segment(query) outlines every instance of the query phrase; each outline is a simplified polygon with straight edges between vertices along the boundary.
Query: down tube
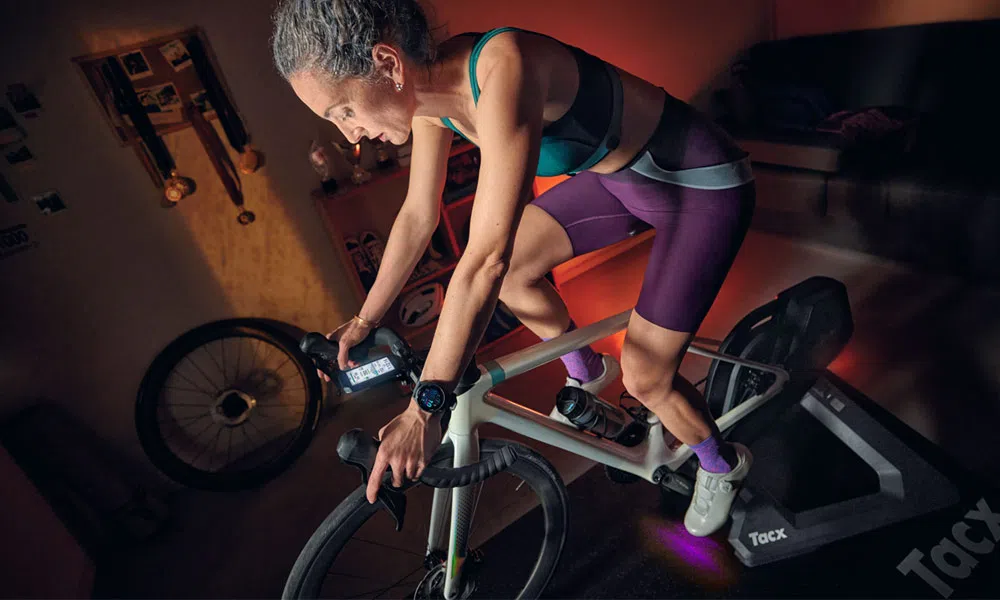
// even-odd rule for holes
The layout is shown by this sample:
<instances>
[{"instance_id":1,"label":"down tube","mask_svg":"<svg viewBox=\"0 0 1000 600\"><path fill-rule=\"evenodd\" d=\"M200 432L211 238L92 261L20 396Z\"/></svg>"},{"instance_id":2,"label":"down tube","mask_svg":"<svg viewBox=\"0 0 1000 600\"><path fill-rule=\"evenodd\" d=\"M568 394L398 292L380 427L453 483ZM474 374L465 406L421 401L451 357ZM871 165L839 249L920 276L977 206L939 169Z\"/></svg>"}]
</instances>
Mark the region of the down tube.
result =
<instances>
[{"instance_id":1,"label":"down tube","mask_svg":"<svg viewBox=\"0 0 1000 600\"><path fill-rule=\"evenodd\" d=\"M452 509L451 532L446 570L446 576L444 594L446 598L456 598L461 590L461 578L462 568L467 554L471 522L475 506L474 505L475 485L452 488ZM474 429L470 435L459 435L452 433L450 436L454 446L454 467L459 468L479 461L479 447L478 432Z\"/></svg>"}]
</instances>

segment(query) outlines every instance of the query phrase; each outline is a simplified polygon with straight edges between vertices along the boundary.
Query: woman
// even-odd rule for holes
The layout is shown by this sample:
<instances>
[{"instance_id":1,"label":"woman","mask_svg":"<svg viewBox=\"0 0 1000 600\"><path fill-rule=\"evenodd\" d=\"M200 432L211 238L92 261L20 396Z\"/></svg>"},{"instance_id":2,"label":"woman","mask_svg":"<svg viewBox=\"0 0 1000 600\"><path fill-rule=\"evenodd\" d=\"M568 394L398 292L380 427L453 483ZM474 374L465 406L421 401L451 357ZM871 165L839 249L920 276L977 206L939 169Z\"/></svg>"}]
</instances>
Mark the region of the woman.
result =
<instances>
[{"instance_id":1,"label":"woman","mask_svg":"<svg viewBox=\"0 0 1000 600\"><path fill-rule=\"evenodd\" d=\"M424 13L414 0L285 0L276 11L273 49L276 66L302 102L316 114L334 123L352 144L363 137L401 144L413 133L409 190L386 244L380 271L358 315L331 335L340 341L342 369L347 366L346 352L380 321L406 282L437 226L449 148L455 131L480 147L481 165L468 244L452 276L421 379L451 389L471 359L499 298L534 333L547 340L575 327L560 296L544 276L561 262L625 239L642 221L657 228L639 299L628 325L620 364L625 390L649 408L672 434L692 448L699 461L696 490L684 522L691 534L705 536L724 526L736 491L753 461L746 447L723 441L698 391L676 372L687 347L713 301L745 236L754 206L754 187L746 154L704 117L660 88L546 35L506 28L454 37L434 48ZM417 477L441 441L440 416L412 403L380 431L381 444L367 493L373 503L385 468L391 467L395 486ZM571 384L596 393L619 374L619 363L588 348L563 356ZM533 177L576 174L529 203Z\"/></svg>"}]
</instances>

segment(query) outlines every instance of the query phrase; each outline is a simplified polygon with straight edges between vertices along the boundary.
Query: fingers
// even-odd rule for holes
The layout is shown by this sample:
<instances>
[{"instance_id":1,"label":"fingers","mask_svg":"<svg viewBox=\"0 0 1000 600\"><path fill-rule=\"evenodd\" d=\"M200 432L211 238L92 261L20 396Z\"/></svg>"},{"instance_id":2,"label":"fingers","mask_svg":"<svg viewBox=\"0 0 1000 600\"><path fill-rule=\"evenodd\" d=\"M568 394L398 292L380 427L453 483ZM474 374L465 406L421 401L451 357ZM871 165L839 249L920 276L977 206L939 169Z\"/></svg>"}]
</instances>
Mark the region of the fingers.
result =
<instances>
[{"instance_id":1,"label":"fingers","mask_svg":"<svg viewBox=\"0 0 1000 600\"><path fill-rule=\"evenodd\" d=\"M347 344L341 343L338 348L338 364L340 369L344 370L348 368L348 348Z\"/></svg>"},{"instance_id":2,"label":"fingers","mask_svg":"<svg viewBox=\"0 0 1000 600\"><path fill-rule=\"evenodd\" d=\"M418 480L420 476L421 476L426 465L423 460L417 460L410 463L407 468L407 478L414 481Z\"/></svg>"},{"instance_id":3,"label":"fingers","mask_svg":"<svg viewBox=\"0 0 1000 600\"><path fill-rule=\"evenodd\" d=\"M325 381L329 383L330 379L322 370L317 369L317 372L320 378Z\"/></svg>"},{"instance_id":4,"label":"fingers","mask_svg":"<svg viewBox=\"0 0 1000 600\"><path fill-rule=\"evenodd\" d=\"M395 488L399 488L403 487L405 480L405 465L404 460L400 457L394 457L389 459L392 475L392 484Z\"/></svg>"},{"instance_id":5,"label":"fingers","mask_svg":"<svg viewBox=\"0 0 1000 600\"><path fill-rule=\"evenodd\" d=\"M374 504L377 498L377 494L385 471L388 465L388 461L385 454L380 449L377 455L373 469L367 485L366 494L367 499L370 504Z\"/></svg>"}]
</instances>

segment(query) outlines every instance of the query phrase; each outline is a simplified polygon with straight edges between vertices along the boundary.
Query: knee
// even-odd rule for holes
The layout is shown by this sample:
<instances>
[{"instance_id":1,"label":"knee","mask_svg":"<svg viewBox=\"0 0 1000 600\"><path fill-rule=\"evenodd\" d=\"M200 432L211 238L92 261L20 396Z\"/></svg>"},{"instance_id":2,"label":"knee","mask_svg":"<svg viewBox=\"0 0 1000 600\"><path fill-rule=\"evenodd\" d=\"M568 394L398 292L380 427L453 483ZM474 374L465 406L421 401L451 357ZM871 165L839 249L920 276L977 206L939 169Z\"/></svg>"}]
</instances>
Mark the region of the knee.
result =
<instances>
[{"instance_id":1,"label":"knee","mask_svg":"<svg viewBox=\"0 0 1000 600\"><path fill-rule=\"evenodd\" d=\"M663 373L658 373L653 370L638 368L628 368L628 364L622 364L622 381L626 391L632 396L644 404L661 404L670 398L673 387L673 377Z\"/></svg>"},{"instance_id":2,"label":"knee","mask_svg":"<svg viewBox=\"0 0 1000 600\"><path fill-rule=\"evenodd\" d=\"M507 273L504 278L501 288L501 295L505 294L505 290L509 292L532 286L544 277L544 273L539 276L537 266L527 259L516 255L512 257Z\"/></svg>"}]
</instances>

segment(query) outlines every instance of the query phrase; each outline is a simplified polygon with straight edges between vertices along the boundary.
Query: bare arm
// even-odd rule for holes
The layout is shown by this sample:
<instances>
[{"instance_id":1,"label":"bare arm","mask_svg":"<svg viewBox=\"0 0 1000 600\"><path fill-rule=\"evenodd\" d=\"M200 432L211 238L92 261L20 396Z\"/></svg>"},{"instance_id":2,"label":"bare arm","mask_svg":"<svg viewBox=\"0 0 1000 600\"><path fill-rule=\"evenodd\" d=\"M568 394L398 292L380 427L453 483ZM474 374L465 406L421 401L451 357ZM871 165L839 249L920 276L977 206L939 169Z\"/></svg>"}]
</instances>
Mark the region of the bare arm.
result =
<instances>
[{"instance_id":1,"label":"bare arm","mask_svg":"<svg viewBox=\"0 0 1000 600\"><path fill-rule=\"evenodd\" d=\"M496 305L503 278L508 268L516 230L528 200L538 158L538 148L543 119L544 87L523 59L523 54L514 50L506 60L498 61L483 81L482 92L477 108L476 126L480 141L482 164L470 224L469 243L450 281L432 345L422 373L422 379L444 382L453 385L474 354Z\"/></svg>"},{"instance_id":2,"label":"bare arm","mask_svg":"<svg viewBox=\"0 0 1000 600\"><path fill-rule=\"evenodd\" d=\"M363 319L373 322L380 321L401 291L426 249L439 222L440 214L440 200L444 186L447 162L452 134L451 130L436 126L423 118L416 118L412 126L413 147L407 196L394 222L387 241L383 258L376 279L359 313Z\"/></svg>"}]
</instances>

